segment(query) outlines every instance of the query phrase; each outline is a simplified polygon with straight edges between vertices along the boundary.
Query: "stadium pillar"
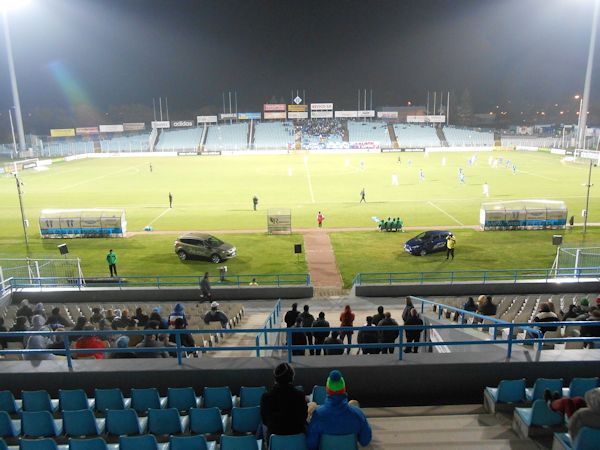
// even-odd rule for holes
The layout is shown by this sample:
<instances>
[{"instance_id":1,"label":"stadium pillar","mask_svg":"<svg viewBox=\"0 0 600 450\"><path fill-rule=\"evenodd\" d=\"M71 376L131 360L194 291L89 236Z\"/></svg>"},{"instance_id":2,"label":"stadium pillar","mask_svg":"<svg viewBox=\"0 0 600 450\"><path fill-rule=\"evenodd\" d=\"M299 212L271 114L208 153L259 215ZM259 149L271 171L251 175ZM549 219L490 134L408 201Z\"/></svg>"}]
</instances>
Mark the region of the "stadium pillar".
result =
<instances>
[{"instance_id":1,"label":"stadium pillar","mask_svg":"<svg viewBox=\"0 0 600 450\"><path fill-rule=\"evenodd\" d=\"M26 147L23 123L18 88L15 69L9 28L8 15L7 11L2 11L3 20L3 24L6 48L12 93L15 110L15 116L17 128L17 132L19 141L19 152L26 152Z\"/></svg>"}]
</instances>

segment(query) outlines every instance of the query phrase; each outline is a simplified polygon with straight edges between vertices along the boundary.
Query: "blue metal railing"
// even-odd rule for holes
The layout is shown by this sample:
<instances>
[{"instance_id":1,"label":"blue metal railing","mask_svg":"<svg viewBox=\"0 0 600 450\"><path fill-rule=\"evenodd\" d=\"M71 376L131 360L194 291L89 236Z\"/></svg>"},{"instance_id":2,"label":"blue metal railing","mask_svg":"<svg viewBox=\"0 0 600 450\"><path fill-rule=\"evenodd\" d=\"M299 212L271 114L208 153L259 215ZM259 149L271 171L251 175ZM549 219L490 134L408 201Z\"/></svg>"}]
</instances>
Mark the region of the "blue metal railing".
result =
<instances>
[{"instance_id":1,"label":"blue metal railing","mask_svg":"<svg viewBox=\"0 0 600 450\"><path fill-rule=\"evenodd\" d=\"M101 277L90 277L86 278L72 277L13 278L5 280L8 290L27 288L47 288L68 287L82 289L86 286L91 287L101 286L122 288L133 287L147 287L158 288L199 286L203 276L128 276L119 278ZM310 286L310 274L246 274L232 275L228 274L223 277L216 275L208 276L212 286L232 286L236 287L247 286L255 279L259 286L286 286L293 285Z\"/></svg>"},{"instance_id":2,"label":"blue metal railing","mask_svg":"<svg viewBox=\"0 0 600 450\"><path fill-rule=\"evenodd\" d=\"M279 325L279 319L281 311L281 299L278 300L273 309L265 321L262 333L258 333L255 338L256 344L256 356L260 358L260 337L263 336L265 346L268 345L268 333L266 330L274 328Z\"/></svg>"},{"instance_id":3,"label":"blue metal railing","mask_svg":"<svg viewBox=\"0 0 600 450\"><path fill-rule=\"evenodd\" d=\"M576 280L600 277L600 267L582 268L542 269L505 269L483 270L438 271L434 272L392 272L358 273L353 280L353 285L374 284L389 284L387 285L406 283L416 284L435 283L447 283L451 284L461 282L476 282L484 284L499 281L504 281L516 283L522 281L553 282L567 278Z\"/></svg>"}]
</instances>

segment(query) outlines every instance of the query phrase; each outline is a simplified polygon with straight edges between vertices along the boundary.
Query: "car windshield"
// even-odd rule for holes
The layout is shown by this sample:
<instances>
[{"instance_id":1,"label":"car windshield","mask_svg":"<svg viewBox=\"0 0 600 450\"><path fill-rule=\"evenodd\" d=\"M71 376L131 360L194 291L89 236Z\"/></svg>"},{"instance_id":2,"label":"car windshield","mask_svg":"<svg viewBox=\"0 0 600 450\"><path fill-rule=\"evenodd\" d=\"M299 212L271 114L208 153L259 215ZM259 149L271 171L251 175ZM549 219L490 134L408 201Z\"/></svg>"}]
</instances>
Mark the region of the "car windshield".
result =
<instances>
[{"instance_id":1,"label":"car windshield","mask_svg":"<svg viewBox=\"0 0 600 450\"><path fill-rule=\"evenodd\" d=\"M420 234L415 237L415 239L424 239L426 237L427 233L428 232L424 232Z\"/></svg>"},{"instance_id":2,"label":"car windshield","mask_svg":"<svg viewBox=\"0 0 600 450\"><path fill-rule=\"evenodd\" d=\"M209 247L217 247L223 244L223 241L222 241L212 236L208 238L207 241Z\"/></svg>"}]
</instances>

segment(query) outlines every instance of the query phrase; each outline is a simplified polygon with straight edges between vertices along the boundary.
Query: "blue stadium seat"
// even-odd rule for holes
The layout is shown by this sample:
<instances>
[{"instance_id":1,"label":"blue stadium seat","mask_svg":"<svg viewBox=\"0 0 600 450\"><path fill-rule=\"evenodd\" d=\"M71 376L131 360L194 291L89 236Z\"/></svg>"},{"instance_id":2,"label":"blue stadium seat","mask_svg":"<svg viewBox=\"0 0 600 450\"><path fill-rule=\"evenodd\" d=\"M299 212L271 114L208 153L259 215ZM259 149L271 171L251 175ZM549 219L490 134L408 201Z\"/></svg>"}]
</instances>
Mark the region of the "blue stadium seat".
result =
<instances>
[{"instance_id":1,"label":"blue stadium seat","mask_svg":"<svg viewBox=\"0 0 600 450\"><path fill-rule=\"evenodd\" d=\"M568 433L555 433L552 449L571 450L597 450L600 442L600 429L587 427L582 427L579 431L574 443Z\"/></svg>"},{"instance_id":2,"label":"blue stadium seat","mask_svg":"<svg viewBox=\"0 0 600 450\"><path fill-rule=\"evenodd\" d=\"M131 388L131 406L137 413L146 413L150 409L162 409L166 404L167 398L162 398L161 400L158 390L155 388L143 388L145 389Z\"/></svg>"},{"instance_id":3,"label":"blue stadium seat","mask_svg":"<svg viewBox=\"0 0 600 450\"><path fill-rule=\"evenodd\" d=\"M543 436L552 432L564 427L564 418L562 414L557 412L551 411L543 399L539 399L534 401L531 408L523 408L517 407L514 411L512 427L517 434L524 439L537 436Z\"/></svg>"},{"instance_id":4,"label":"blue stadium seat","mask_svg":"<svg viewBox=\"0 0 600 450\"><path fill-rule=\"evenodd\" d=\"M95 407L96 411L104 413L107 410L121 410L129 407L131 399L124 399L121 390L117 388L113 389L95 389Z\"/></svg>"},{"instance_id":5,"label":"blue stadium seat","mask_svg":"<svg viewBox=\"0 0 600 450\"><path fill-rule=\"evenodd\" d=\"M321 436L319 448L321 450L353 450L358 449L357 443L357 439L355 434L342 435L332 435L324 434Z\"/></svg>"},{"instance_id":6,"label":"blue stadium seat","mask_svg":"<svg viewBox=\"0 0 600 450\"><path fill-rule=\"evenodd\" d=\"M563 396L574 397L584 397L586 392L593 389L597 388L599 385L599 377L594 377L592 378L573 378L568 388L563 388Z\"/></svg>"},{"instance_id":7,"label":"blue stadium seat","mask_svg":"<svg viewBox=\"0 0 600 450\"><path fill-rule=\"evenodd\" d=\"M196 436L171 436L169 443L169 450L215 450L216 444L215 442L207 442L204 436L198 435Z\"/></svg>"},{"instance_id":8,"label":"blue stadium seat","mask_svg":"<svg viewBox=\"0 0 600 450\"><path fill-rule=\"evenodd\" d=\"M183 388L168 388L167 397L167 408L176 408L179 412L185 411L189 411L189 409L198 407L201 399L197 397L192 387L185 387Z\"/></svg>"},{"instance_id":9,"label":"blue stadium seat","mask_svg":"<svg viewBox=\"0 0 600 450\"><path fill-rule=\"evenodd\" d=\"M327 396L326 390L325 386L321 386L315 385L313 388L310 398L310 401L317 403L317 405L323 405Z\"/></svg>"},{"instance_id":10,"label":"blue stadium seat","mask_svg":"<svg viewBox=\"0 0 600 450\"><path fill-rule=\"evenodd\" d=\"M260 406L262 396L266 391L266 386L254 387L246 387L242 386L240 389L240 398L239 402L241 407L245 407Z\"/></svg>"},{"instance_id":11,"label":"blue stadium seat","mask_svg":"<svg viewBox=\"0 0 600 450\"><path fill-rule=\"evenodd\" d=\"M232 396L231 392L229 387L205 387L203 394L203 404L204 408L218 407L222 411L227 412L231 411L232 407L235 402L235 396Z\"/></svg>"},{"instance_id":12,"label":"blue stadium seat","mask_svg":"<svg viewBox=\"0 0 600 450\"><path fill-rule=\"evenodd\" d=\"M116 436L129 435L135 435L145 433L147 424L147 418L139 418L133 409L126 409L122 410L108 410L106 413L106 434Z\"/></svg>"},{"instance_id":13,"label":"blue stadium seat","mask_svg":"<svg viewBox=\"0 0 600 450\"><path fill-rule=\"evenodd\" d=\"M62 420L54 420L49 411L23 411L22 416L22 435L28 437L56 437L62 435Z\"/></svg>"},{"instance_id":14,"label":"blue stadium seat","mask_svg":"<svg viewBox=\"0 0 600 450\"><path fill-rule=\"evenodd\" d=\"M262 447L262 440L258 440L253 436L249 435L243 436L232 436L222 435L220 443L220 450L260 450Z\"/></svg>"},{"instance_id":15,"label":"blue stadium seat","mask_svg":"<svg viewBox=\"0 0 600 450\"><path fill-rule=\"evenodd\" d=\"M74 410L80 410L93 408L95 401L93 400L88 400L86 393L82 389L68 390L64 390L60 389L59 392L59 408L61 411Z\"/></svg>"},{"instance_id":16,"label":"blue stadium seat","mask_svg":"<svg viewBox=\"0 0 600 450\"><path fill-rule=\"evenodd\" d=\"M0 438L0 450L8 450L8 447L5 441L4 440Z\"/></svg>"},{"instance_id":17,"label":"blue stadium seat","mask_svg":"<svg viewBox=\"0 0 600 450\"><path fill-rule=\"evenodd\" d=\"M6 391L0 391L0 411L4 411L10 414L15 414L21 412L21 403L16 401L12 393L12 392L4 390Z\"/></svg>"},{"instance_id":18,"label":"blue stadium seat","mask_svg":"<svg viewBox=\"0 0 600 450\"><path fill-rule=\"evenodd\" d=\"M490 387L486 387L484 391L484 405L486 410L491 413L498 411L503 408L498 408L499 404L511 405L523 403L525 402L526 394L526 386L525 379L520 379L518 380L501 380L497 388ZM507 409L505 410L511 410L512 406Z\"/></svg>"},{"instance_id":19,"label":"blue stadium seat","mask_svg":"<svg viewBox=\"0 0 600 450\"><path fill-rule=\"evenodd\" d=\"M198 434L219 435L223 433L228 419L228 415L221 415L219 408L215 407L210 408L193 408L189 410L190 426L190 431L193 433Z\"/></svg>"},{"instance_id":20,"label":"blue stadium seat","mask_svg":"<svg viewBox=\"0 0 600 450\"><path fill-rule=\"evenodd\" d=\"M100 437L95 438L85 439L69 439L69 450L118 450L118 445L107 445L106 441Z\"/></svg>"},{"instance_id":21,"label":"blue stadium seat","mask_svg":"<svg viewBox=\"0 0 600 450\"><path fill-rule=\"evenodd\" d=\"M153 435L147 434L149 435L135 436L121 436L119 440L119 450L161 450L167 447L164 445L159 445L156 439Z\"/></svg>"},{"instance_id":22,"label":"blue stadium seat","mask_svg":"<svg viewBox=\"0 0 600 450\"><path fill-rule=\"evenodd\" d=\"M532 388L526 388L526 399L531 402L533 402L536 400L544 398L544 392L547 388L552 392L557 392L562 393L563 379L554 379L538 378L535 382Z\"/></svg>"},{"instance_id":23,"label":"blue stadium seat","mask_svg":"<svg viewBox=\"0 0 600 450\"><path fill-rule=\"evenodd\" d=\"M21 426L20 421L11 419L8 413L4 411L0 411L0 438L15 438L19 436L21 431Z\"/></svg>"},{"instance_id":24,"label":"blue stadium seat","mask_svg":"<svg viewBox=\"0 0 600 450\"><path fill-rule=\"evenodd\" d=\"M19 443L19 450L57 450L58 448L57 443L52 439L48 438L46 439L21 439Z\"/></svg>"},{"instance_id":25,"label":"blue stadium seat","mask_svg":"<svg viewBox=\"0 0 600 450\"><path fill-rule=\"evenodd\" d=\"M38 411L47 411L53 413L57 411L58 407L58 400L52 400L49 395L47 391L43 390L39 390L35 391L22 391L23 407L23 411L35 412Z\"/></svg>"},{"instance_id":26,"label":"blue stadium seat","mask_svg":"<svg viewBox=\"0 0 600 450\"><path fill-rule=\"evenodd\" d=\"M175 408L169 408L165 409L148 409L148 433L156 435L161 435L180 434L187 431L189 419L187 416L180 418L178 410Z\"/></svg>"},{"instance_id":27,"label":"blue stadium seat","mask_svg":"<svg viewBox=\"0 0 600 450\"><path fill-rule=\"evenodd\" d=\"M272 450L307 450L306 436L302 433L298 434L292 435L271 435L269 449Z\"/></svg>"},{"instance_id":28,"label":"blue stadium seat","mask_svg":"<svg viewBox=\"0 0 600 450\"><path fill-rule=\"evenodd\" d=\"M233 433L256 433L261 423L260 407L258 406L244 408L240 407L234 407L232 410L232 420L231 425Z\"/></svg>"},{"instance_id":29,"label":"blue stadium seat","mask_svg":"<svg viewBox=\"0 0 600 450\"><path fill-rule=\"evenodd\" d=\"M93 413L90 409L81 409L83 410L63 411L63 425L65 434L71 437L95 436L99 436L104 433L105 425L105 419L96 419Z\"/></svg>"}]
</instances>

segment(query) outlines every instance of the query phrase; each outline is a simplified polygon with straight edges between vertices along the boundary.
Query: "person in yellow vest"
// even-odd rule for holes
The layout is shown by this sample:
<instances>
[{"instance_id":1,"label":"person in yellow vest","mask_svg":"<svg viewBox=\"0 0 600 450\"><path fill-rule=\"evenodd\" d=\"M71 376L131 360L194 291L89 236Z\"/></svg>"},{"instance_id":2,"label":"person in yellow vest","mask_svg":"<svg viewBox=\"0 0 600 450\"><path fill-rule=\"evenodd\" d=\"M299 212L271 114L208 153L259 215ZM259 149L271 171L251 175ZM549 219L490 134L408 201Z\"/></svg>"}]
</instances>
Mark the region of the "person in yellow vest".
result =
<instances>
[{"instance_id":1,"label":"person in yellow vest","mask_svg":"<svg viewBox=\"0 0 600 450\"><path fill-rule=\"evenodd\" d=\"M448 260L451 255L453 260L454 258L454 251L456 243L456 239L451 232L449 234L446 239L447 253L447 255L446 260L447 258Z\"/></svg>"}]
</instances>

